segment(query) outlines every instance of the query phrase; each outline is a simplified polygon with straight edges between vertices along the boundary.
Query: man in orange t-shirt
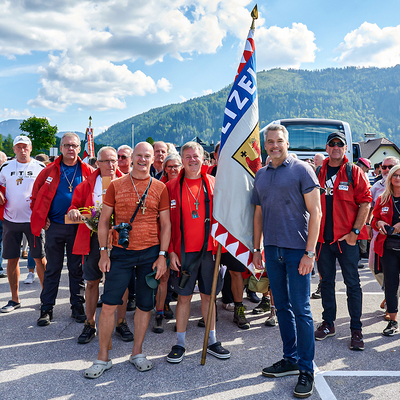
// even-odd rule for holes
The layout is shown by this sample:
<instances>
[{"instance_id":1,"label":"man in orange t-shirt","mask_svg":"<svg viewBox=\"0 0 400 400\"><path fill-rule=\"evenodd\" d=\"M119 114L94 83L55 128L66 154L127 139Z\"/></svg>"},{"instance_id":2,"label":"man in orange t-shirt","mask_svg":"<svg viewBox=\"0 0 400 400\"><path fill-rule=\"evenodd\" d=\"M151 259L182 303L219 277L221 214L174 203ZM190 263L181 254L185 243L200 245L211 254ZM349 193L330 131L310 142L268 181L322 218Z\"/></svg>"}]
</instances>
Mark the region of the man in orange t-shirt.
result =
<instances>
[{"instance_id":1,"label":"man in orange t-shirt","mask_svg":"<svg viewBox=\"0 0 400 400\"><path fill-rule=\"evenodd\" d=\"M190 312L190 303L197 279L201 298L201 307L204 320L206 321L209 307L214 268L214 264L212 252L213 248L213 241L209 229L206 237L206 218L210 220L212 216L212 203L214 183L214 177L207 174L207 166L203 164L204 149L197 142L189 142L181 147L181 153L183 168L177 178L167 182L167 186L171 203L171 213L172 231L170 247L170 266L173 271L178 271L181 277L183 272L190 273L190 277L183 288L182 282L173 287L178 296L178 301L176 310L177 344L173 346L167 357L167 361L173 363L181 362L185 354L185 338L187 325ZM222 360L230 357L230 352L222 347L221 343L216 341L215 320L215 307L214 307L207 352Z\"/></svg>"},{"instance_id":2,"label":"man in orange t-shirt","mask_svg":"<svg viewBox=\"0 0 400 400\"><path fill-rule=\"evenodd\" d=\"M104 292L102 299L103 304L99 322L99 351L97 359L90 368L85 371L85 378L96 378L113 365L108 356L108 350L115 322L115 311L118 304L122 304L122 298L135 269L137 282L137 308L134 320L134 343L130 362L141 372L146 371L152 368L152 364L142 352L142 346L151 315L151 311L154 307L155 290L149 286L146 276L156 270L155 279L160 279L167 269L166 260L171 231L168 191L163 183L150 177L150 167L154 158L154 154L152 146L144 141L136 145L132 155L132 169L130 173L112 182L107 190L98 227L98 237L100 249L99 269L106 274ZM107 247L110 219L113 213L116 227L122 223L128 224L129 239L128 243L120 244L121 231L113 230L113 247L109 257ZM131 221L136 210L138 211L133 221Z\"/></svg>"}]
</instances>

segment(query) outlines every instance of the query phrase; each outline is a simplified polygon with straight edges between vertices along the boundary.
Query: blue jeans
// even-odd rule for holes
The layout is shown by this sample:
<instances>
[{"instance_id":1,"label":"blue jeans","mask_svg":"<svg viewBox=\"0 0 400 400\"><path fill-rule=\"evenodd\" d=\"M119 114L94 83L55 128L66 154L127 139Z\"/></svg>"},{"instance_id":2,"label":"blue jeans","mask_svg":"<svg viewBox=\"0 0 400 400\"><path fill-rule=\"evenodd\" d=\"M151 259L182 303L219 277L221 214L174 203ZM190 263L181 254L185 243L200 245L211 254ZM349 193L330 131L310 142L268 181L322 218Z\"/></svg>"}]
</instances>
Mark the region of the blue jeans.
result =
<instances>
[{"instance_id":1,"label":"blue jeans","mask_svg":"<svg viewBox=\"0 0 400 400\"><path fill-rule=\"evenodd\" d=\"M293 363L298 363L300 370L305 370L313 372L313 362L315 350L314 328L312 315L310 307L310 278L311 274L303 275L299 274L298 269L300 261L304 254L304 250L282 248L274 246L267 246L264 248L265 254L266 266L277 314L281 336L283 343L283 348L284 358Z\"/></svg>"},{"instance_id":2,"label":"blue jeans","mask_svg":"<svg viewBox=\"0 0 400 400\"><path fill-rule=\"evenodd\" d=\"M362 307L362 293L358 271L359 249L358 244L351 246L345 240L340 242L334 242L333 244L323 243L318 243L317 248L318 259L317 263L319 272L321 276L321 291L323 310L322 319L332 326L336 318L336 314L337 310L335 294L336 262L336 258L338 260L341 268L344 281L346 287L348 311L351 318L350 325L350 330L361 330L362 325L361 321Z\"/></svg>"}]
</instances>

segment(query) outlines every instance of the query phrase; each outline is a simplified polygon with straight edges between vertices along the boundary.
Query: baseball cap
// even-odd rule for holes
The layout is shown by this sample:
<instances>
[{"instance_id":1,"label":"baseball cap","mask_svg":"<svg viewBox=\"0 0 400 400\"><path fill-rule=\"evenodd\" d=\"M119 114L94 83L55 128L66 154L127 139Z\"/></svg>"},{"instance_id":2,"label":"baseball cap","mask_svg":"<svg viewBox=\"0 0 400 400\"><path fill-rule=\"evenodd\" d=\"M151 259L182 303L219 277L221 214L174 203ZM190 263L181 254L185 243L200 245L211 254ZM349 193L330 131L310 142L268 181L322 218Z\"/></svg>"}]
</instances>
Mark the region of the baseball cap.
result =
<instances>
[{"instance_id":1,"label":"baseball cap","mask_svg":"<svg viewBox=\"0 0 400 400\"><path fill-rule=\"evenodd\" d=\"M328 136L326 144L327 142L327 144L331 141L336 138L340 140L343 144L347 144L346 141L345 135L341 132L339 131L335 131Z\"/></svg>"},{"instance_id":2,"label":"baseball cap","mask_svg":"<svg viewBox=\"0 0 400 400\"><path fill-rule=\"evenodd\" d=\"M21 143L29 145L32 145L32 143L28 136L20 135L18 136L16 136L13 142L13 146L17 145L17 144Z\"/></svg>"},{"instance_id":3,"label":"baseball cap","mask_svg":"<svg viewBox=\"0 0 400 400\"><path fill-rule=\"evenodd\" d=\"M358 162L360 162L366 167L369 169L371 168L371 164L370 164L369 160L368 160L364 158L360 158L359 157Z\"/></svg>"}]
</instances>

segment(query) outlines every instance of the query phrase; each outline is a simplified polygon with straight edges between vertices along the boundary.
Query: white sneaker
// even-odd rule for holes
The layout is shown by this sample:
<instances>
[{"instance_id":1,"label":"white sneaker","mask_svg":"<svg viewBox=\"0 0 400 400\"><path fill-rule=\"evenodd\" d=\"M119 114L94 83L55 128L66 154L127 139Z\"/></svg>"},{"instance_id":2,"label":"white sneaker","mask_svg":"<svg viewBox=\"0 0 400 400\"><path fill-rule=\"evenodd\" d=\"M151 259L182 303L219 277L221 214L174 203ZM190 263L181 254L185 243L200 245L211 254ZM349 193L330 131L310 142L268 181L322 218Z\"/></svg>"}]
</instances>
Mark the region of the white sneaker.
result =
<instances>
[{"instance_id":1,"label":"white sneaker","mask_svg":"<svg viewBox=\"0 0 400 400\"><path fill-rule=\"evenodd\" d=\"M234 303L227 303L229 304L222 303L222 307L224 310L233 312L234 310Z\"/></svg>"},{"instance_id":2,"label":"white sneaker","mask_svg":"<svg viewBox=\"0 0 400 400\"><path fill-rule=\"evenodd\" d=\"M27 277L24 281L25 284L32 284L34 282L35 278L35 273L29 272Z\"/></svg>"}]
</instances>

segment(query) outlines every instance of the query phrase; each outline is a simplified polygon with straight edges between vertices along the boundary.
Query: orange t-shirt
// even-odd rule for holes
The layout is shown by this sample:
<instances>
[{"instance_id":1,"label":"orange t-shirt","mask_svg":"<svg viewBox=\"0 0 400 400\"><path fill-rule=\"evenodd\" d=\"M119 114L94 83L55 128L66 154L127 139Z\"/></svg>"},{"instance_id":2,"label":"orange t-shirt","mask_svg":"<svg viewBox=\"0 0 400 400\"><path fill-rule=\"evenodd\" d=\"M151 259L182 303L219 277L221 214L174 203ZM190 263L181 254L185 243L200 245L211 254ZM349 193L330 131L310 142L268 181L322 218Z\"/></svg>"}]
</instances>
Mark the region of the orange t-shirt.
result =
<instances>
[{"instance_id":1,"label":"orange t-shirt","mask_svg":"<svg viewBox=\"0 0 400 400\"><path fill-rule=\"evenodd\" d=\"M169 196L166 186L161 182L153 178L144 206L146 207L144 214L141 206L132 224L132 229L129 233L129 243L128 250L142 250L159 244L158 225L158 221L159 211L169 210ZM131 218L137 207L137 203L143 195L149 183L150 177L142 180L133 178L136 189L139 194L139 199L131 180L131 174L126 175L113 181L112 181L106 192L103 203L113 208L115 219L114 224L118 225L122 222L129 223ZM121 247L118 243L119 234L113 229L113 246Z\"/></svg>"},{"instance_id":2,"label":"orange t-shirt","mask_svg":"<svg viewBox=\"0 0 400 400\"><path fill-rule=\"evenodd\" d=\"M205 197L201 178L197 179L187 179L185 178L183 182L182 191L182 211L184 232L185 244L185 252L200 252L203 246L205 230ZM209 235L207 250L212 250L212 237ZM196 208L195 201L199 193L200 189L200 194L198 200L199 203L197 211ZM210 233L211 231L211 225L210 227ZM190 192L188 189L189 186Z\"/></svg>"}]
</instances>

